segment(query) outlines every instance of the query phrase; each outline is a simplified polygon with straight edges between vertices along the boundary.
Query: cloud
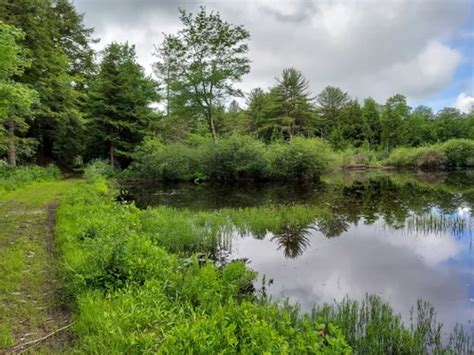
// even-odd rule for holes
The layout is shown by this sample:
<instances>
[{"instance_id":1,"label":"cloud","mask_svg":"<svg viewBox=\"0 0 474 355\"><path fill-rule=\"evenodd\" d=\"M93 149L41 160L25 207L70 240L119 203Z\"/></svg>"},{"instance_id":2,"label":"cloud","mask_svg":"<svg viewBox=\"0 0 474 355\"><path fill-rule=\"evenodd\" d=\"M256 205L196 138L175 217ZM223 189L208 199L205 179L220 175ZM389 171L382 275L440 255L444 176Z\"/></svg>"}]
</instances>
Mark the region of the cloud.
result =
<instances>
[{"instance_id":1,"label":"cloud","mask_svg":"<svg viewBox=\"0 0 474 355\"><path fill-rule=\"evenodd\" d=\"M317 93L328 85L337 85L356 97L371 96L381 101L396 93L406 94L410 99L428 98L443 90L452 82L455 71L464 58L462 52L449 44L451 40L466 32L462 29L469 12L469 0L442 1L436 0L342 1L290 0L222 1L201 1L209 9L220 11L222 17L232 23L244 25L251 32L250 55L253 68L240 85L242 89L249 90L254 87L268 87L285 67L293 66L302 71L310 81L312 92ZM102 37L101 47L112 40L133 42L137 44L137 51L141 62L149 72L153 61L153 45L161 41L163 32L171 33L179 29L178 6L192 11L197 9L198 3L194 1L159 1L145 0L127 1L111 0L105 1L75 0L79 10L86 12L85 20L87 24L96 27L98 37Z\"/></svg>"},{"instance_id":2,"label":"cloud","mask_svg":"<svg viewBox=\"0 0 474 355\"><path fill-rule=\"evenodd\" d=\"M474 96L472 95L467 95L467 94L463 92L461 93L460 93L456 100L455 107L459 109L460 111L464 113L468 113L474 110Z\"/></svg>"}]
</instances>

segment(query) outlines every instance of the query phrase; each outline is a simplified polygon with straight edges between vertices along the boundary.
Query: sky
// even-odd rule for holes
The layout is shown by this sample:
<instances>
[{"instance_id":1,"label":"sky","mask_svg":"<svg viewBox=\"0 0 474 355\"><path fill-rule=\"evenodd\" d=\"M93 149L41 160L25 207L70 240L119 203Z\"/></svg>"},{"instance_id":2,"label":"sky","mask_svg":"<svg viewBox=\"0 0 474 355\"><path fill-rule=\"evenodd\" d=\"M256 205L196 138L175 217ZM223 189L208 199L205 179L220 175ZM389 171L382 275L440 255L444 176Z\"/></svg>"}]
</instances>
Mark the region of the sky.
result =
<instances>
[{"instance_id":1,"label":"sky","mask_svg":"<svg viewBox=\"0 0 474 355\"><path fill-rule=\"evenodd\" d=\"M95 36L100 39L96 49L102 49L111 41L126 42L136 45L138 60L148 73L152 73L154 46L161 43L164 33L176 33L180 28L178 7L194 12L203 4L209 10L218 11L224 20L237 25L244 25L251 35L249 54L252 61L251 70L237 86L247 92L256 87L269 88L284 68L293 67L301 71L309 81L311 91L315 95L328 85L337 86L360 100L370 96L382 103L391 95L398 93L406 95L411 106L424 105L431 106L435 111L447 106L454 106L465 112L474 104L474 0L238 0L201 1L143 0L74 0L78 10L85 14L84 20L87 26L95 28Z\"/></svg>"}]
</instances>

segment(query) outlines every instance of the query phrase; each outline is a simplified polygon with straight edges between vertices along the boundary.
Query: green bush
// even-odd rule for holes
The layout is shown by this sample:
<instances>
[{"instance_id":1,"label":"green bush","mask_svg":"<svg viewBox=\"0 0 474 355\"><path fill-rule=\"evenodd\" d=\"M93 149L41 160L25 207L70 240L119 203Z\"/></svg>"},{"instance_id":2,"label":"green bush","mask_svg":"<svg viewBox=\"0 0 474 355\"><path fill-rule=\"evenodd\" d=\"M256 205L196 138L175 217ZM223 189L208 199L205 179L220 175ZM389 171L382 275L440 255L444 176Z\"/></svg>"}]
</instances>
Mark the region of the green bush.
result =
<instances>
[{"instance_id":1,"label":"green bush","mask_svg":"<svg viewBox=\"0 0 474 355\"><path fill-rule=\"evenodd\" d=\"M400 147L393 150L385 161L385 165L393 166L401 168L404 167L433 169L434 168L441 168L445 167L447 160L446 156L442 150L436 146L431 146L427 147L415 147L417 148Z\"/></svg>"},{"instance_id":2,"label":"green bush","mask_svg":"<svg viewBox=\"0 0 474 355\"><path fill-rule=\"evenodd\" d=\"M134 162L129 170L145 177L160 180L169 180L192 181L196 179L201 179L205 177L203 170L203 161L205 158L205 146L195 146L182 143L176 143L165 145L161 144L157 139L147 139L136 151L134 155Z\"/></svg>"},{"instance_id":3,"label":"green bush","mask_svg":"<svg viewBox=\"0 0 474 355\"><path fill-rule=\"evenodd\" d=\"M313 179L317 178L324 172L331 162L332 157L332 153L329 145L321 140L315 138L309 139L297 137L288 143L275 143L269 146L266 156L268 163L268 176L275 179L291 180L294 179Z\"/></svg>"},{"instance_id":4,"label":"green bush","mask_svg":"<svg viewBox=\"0 0 474 355\"><path fill-rule=\"evenodd\" d=\"M188 140L187 142L164 145L155 139L147 139L136 151L134 155L134 162L129 169L128 173L154 179L163 180L188 181L209 179L223 181L240 180L295 179L313 179L319 176L329 165L333 157L329 145L318 139L297 138L287 143L274 143L267 146L260 141L248 136L233 136L219 140L217 143L210 140Z\"/></svg>"},{"instance_id":5,"label":"green bush","mask_svg":"<svg viewBox=\"0 0 474 355\"><path fill-rule=\"evenodd\" d=\"M441 148L446 155L448 164L452 167L470 167L474 166L474 141L466 139L453 139L449 140L442 144Z\"/></svg>"},{"instance_id":6,"label":"green bush","mask_svg":"<svg viewBox=\"0 0 474 355\"><path fill-rule=\"evenodd\" d=\"M264 160L265 146L262 142L247 136L233 136L221 140L216 144L212 144L209 148L209 154L206 158L205 165L205 170L210 179L215 180L259 179L263 179L266 166Z\"/></svg>"},{"instance_id":7,"label":"green bush","mask_svg":"<svg viewBox=\"0 0 474 355\"><path fill-rule=\"evenodd\" d=\"M119 172L118 170L112 167L109 161L97 159L92 161L85 167L84 172L84 178L88 181L93 182L101 177L106 178L113 178L118 176Z\"/></svg>"}]
</instances>

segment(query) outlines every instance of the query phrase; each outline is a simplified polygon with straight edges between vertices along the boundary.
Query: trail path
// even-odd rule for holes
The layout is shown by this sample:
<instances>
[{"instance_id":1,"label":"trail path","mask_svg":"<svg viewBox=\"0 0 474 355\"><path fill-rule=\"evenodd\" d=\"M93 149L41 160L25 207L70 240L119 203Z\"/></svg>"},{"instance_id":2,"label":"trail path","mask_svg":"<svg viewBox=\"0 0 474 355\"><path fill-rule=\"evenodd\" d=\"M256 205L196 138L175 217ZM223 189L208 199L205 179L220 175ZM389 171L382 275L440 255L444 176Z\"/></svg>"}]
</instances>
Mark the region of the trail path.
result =
<instances>
[{"instance_id":1,"label":"trail path","mask_svg":"<svg viewBox=\"0 0 474 355\"><path fill-rule=\"evenodd\" d=\"M76 180L65 180L61 181L37 183L11 193L0 199L0 354L25 352L50 354L65 352L71 337L66 330L33 346L19 347L17 345L41 338L70 323L70 313L66 306L59 277L54 233L56 210L61 195L76 184Z\"/></svg>"}]
</instances>

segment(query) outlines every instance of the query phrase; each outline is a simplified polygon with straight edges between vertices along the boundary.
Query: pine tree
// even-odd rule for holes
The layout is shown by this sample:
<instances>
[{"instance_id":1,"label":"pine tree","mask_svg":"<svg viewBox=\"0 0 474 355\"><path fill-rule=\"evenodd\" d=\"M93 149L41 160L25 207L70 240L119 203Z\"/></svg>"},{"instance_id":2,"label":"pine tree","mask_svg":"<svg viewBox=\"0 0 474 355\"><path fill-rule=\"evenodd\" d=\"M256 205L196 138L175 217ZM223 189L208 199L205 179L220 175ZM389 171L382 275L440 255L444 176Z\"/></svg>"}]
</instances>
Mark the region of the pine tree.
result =
<instances>
[{"instance_id":1,"label":"pine tree","mask_svg":"<svg viewBox=\"0 0 474 355\"><path fill-rule=\"evenodd\" d=\"M103 57L98 74L92 85L90 95L90 108L92 116L92 122L89 128L95 135L92 144L92 148L95 152L99 152L101 157L108 157L113 167L118 163L125 164L129 162L129 157L135 145L143 139L144 132L154 115L150 105L158 100L156 83L144 74L143 68L137 63L136 58L135 48L126 44L111 43L103 52Z\"/></svg>"}]
</instances>

